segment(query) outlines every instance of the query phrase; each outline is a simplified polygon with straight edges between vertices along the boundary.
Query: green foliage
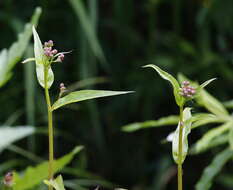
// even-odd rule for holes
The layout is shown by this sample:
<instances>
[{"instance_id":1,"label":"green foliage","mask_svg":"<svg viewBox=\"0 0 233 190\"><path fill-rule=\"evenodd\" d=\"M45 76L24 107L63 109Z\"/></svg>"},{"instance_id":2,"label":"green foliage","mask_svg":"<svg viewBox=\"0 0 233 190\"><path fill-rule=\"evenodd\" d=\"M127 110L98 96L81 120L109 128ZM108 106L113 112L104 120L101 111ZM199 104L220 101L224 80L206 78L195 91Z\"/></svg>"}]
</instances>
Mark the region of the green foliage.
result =
<instances>
[{"instance_id":1,"label":"green foliage","mask_svg":"<svg viewBox=\"0 0 233 190\"><path fill-rule=\"evenodd\" d=\"M129 91L113 91L95 90L79 90L81 91L72 92L69 94L61 98L60 98L53 104L52 109L53 110L55 110L65 105L76 102L80 102L81 101L93 99L103 97L118 95L130 93L133 93Z\"/></svg>"},{"instance_id":2,"label":"green foliage","mask_svg":"<svg viewBox=\"0 0 233 190\"><path fill-rule=\"evenodd\" d=\"M44 183L49 186L51 186L56 190L65 190L63 180L61 175L59 175L55 180L51 180L47 181L49 180L44 180Z\"/></svg>"},{"instance_id":3,"label":"green foliage","mask_svg":"<svg viewBox=\"0 0 233 190\"><path fill-rule=\"evenodd\" d=\"M173 76L159 68L158 66L150 64L151 65L147 65L143 67L150 67L156 70L161 77L166 80L170 82L173 88L173 93L175 97L176 102L178 106L182 106L184 103L184 99L179 93L180 86L178 82Z\"/></svg>"},{"instance_id":4,"label":"green foliage","mask_svg":"<svg viewBox=\"0 0 233 190\"><path fill-rule=\"evenodd\" d=\"M8 146L16 141L20 140L21 139L33 134L35 131L34 127L26 126L20 126L14 127L2 126L0 129L0 152Z\"/></svg>"},{"instance_id":5,"label":"green foliage","mask_svg":"<svg viewBox=\"0 0 233 190\"><path fill-rule=\"evenodd\" d=\"M12 70L15 65L21 58L25 50L26 49L32 34L32 33L31 29L32 25L37 25L41 12L41 8L36 8L36 9L30 23L26 24L24 28L24 31L18 35L18 39L17 42L13 43L9 49L9 50L3 49L0 53L0 87L1 87L11 78L12 74Z\"/></svg>"},{"instance_id":6,"label":"green foliage","mask_svg":"<svg viewBox=\"0 0 233 190\"><path fill-rule=\"evenodd\" d=\"M32 188L37 185L41 183L42 181L48 177L48 162L46 161L34 167L29 167L24 171L22 176L21 177L18 173L14 173L14 177L15 183L13 187L13 190L26 190ZM83 148L82 146L77 146L73 151L62 157L57 160L54 161L53 166L55 172L59 171L65 166L70 163L75 155L80 152Z\"/></svg>"},{"instance_id":7,"label":"green foliage","mask_svg":"<svg viewBox=\"0 0 233 190\"><path fill-rule=\"evenodd\" d=\"M170 125L174 125L178 123L179 119L179 117L174 115L171 116L165 117L164 117L157 120L152 120L143 122L139 122L130 124L127 125L122 127L122 131L127 132L133 132L141 129L153 127L158 127Z\"/></svg>"},{"instance_id":8,"label":"green foliage","mask_svg":"<svg viewBox=\"0 0 233 190\"><path fill-rule=\"evenodd\" d=\"M225 149L225 150L216 155L210 165L208 165L205 169L201 178L198 182L195 189L198 190L207 190L211 188L213 179L220 171L225 164L233 157L233 151L229 149Z\"/></svg>"},{"instance_id":9,"label":"green foliage","mask_svg":"<svg viewBox=\"0 0 233 190\"><path fill-rule=\"evenodd\" d=\"M179 135L181 128L180 122L178 125L177 129L176 129L172 138L172 152L174 161L178 164L182 164L184 161L187 155L188 151L188 135L189 135L191 131L191 127L192 123L190 122L186 124L184 123L188 120L191 119L192 115L191 114L191 108L185 108L183 112L183 120L184 124L182 128L183 132L182 139L182 155L181 160L178 155L179 155Z\"/></svg>"}]
</instances>

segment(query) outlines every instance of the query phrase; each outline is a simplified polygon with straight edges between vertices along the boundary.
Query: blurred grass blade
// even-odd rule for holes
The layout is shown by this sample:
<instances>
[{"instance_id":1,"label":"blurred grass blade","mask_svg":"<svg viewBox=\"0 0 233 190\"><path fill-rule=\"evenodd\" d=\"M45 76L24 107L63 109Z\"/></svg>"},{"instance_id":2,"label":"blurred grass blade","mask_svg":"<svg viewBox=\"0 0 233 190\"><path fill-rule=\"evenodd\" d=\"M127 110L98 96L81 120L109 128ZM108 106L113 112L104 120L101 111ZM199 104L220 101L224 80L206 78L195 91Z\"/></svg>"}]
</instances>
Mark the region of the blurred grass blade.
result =
<instances>
[{"instance_id":1,"label":"blurred grass blade","mask_svg":"<svg viewBox=\"0 0 233 190\"><path fill-rule=\"evenodd\" d=\"M9 145L14 142L30 135L34 133L35 131L34 127L26 126L11 127L3 126L4 127L0 127L0 152L4 149Z\"/></svg>"},{"instance_id":2,"label":"blurred grass blade","mask_svg":"<svg viewBox=\"0 0 233 190\"><path fill-rule=\"evenodd\" d=\"M86 35L87 39L94 54L102 63L106 63L106 60L103 51L97 38L97 36L95 32L95 27L93 26L91 21L84 7L82 0L69 0L70 3L72 7L80 22L82 28ZM106 67L106 64L105 65Z\"/></svg>"},{"instance_id":3,"label":"blurred grass blade","mask_svg":"<svg viewBox=\"0 0 233 190\"><path fill-rule=\"evenodd\" d=\"M224 165L225 165L228 160L232 159L233 155L233 150L227 149L225 149L225 150L216 155L210 165L206 167L202 175L200 180L198 182L195 187L196 190L208 190L211 188L213 181L214 177L219 173Z\"/></svg>"},{"instance_id":4,"label":"blurred grass blade","mask_svg":"<svg viewBox=\"0 0 233 190\"><path fill-rule=\"evenodd\" d=\"M196 143L195 148L195 152L198 153L206 149L206 147L207 149L210 143L211 145L212 140L217 137L219 136L228 130L232 127L233 127L233 123L232 122L228 122L218 127L216 127L212 129L205 133L203 137L199 140Z\"/></svg>"},{"instance_id":5,"label":"blurred grass blade","mask_svg":"<svg viewBox=\"0 0 233 190\"><path fill-rule=\"evenodd\" d=\"M233 100L229 100L231 101L224 102L223 105L227 108L232 109L233 107Z\"/></svg>"},{"instance_id":6,"label":"blurred grass blade","mask_svg":"<svg viewBox=\"0 0 233 190\"><path fill-rule=\"evenodd\" d=\"M53 104L52 109L53 110L55 110L65 105L76 102L98 98L110 96L120 95L129 93L133 93L130 91L114 91L96 90L79 90L81 91L76 91L69 94L59 99Z\"/></svg>"},{"instance_id":7,"label":"blurred grass blade","mask_svg":"<svg viewBox=\"0 0 233 190\"><path fill-rule=\"evenodd\" d=\"M158 127L170 125L177 125L178 121L179 121L179 117L175 115L171 115L171 116L164 117L157 120L151 120L143 122L139 122L126 125L122 127L122 131L127 132L133 132L141 129L154 127Z\"/></svg>"},{"instance_id":8,"label":"blurred grass blade","mask_svg":"<svg viewBox=\"0 0 233 190\"><path fill-rule=\"evenodd\" d=\"M23 175L24 176L19 176L19 174L18 173L14 173L14 179L15 185L13 186L13 190L25 190L30 189L39 184L45 179L48 177L48 162L46 161L34 167L28 167L25 171ZM80 152L83 148L82 146L77 146L73 151L60 158L57 160L55 160L53 164L54 172L56 172L60 170L71 161L76 154Z\"/></svg>"},{"instance_id":9,"label":"blurred grass blade","mask_svg":"<svg viewBox=\"0 0 233 190\"><path fill-rule=\"evenodd\" d=\"M41 13L41 9L40 8L36 8L36 9L30 23L26 24L24 28L24 31L18 35L18 39L17 42L13 43L9 49L10 50L7 50L5 49L0 52L0 87L2 86L11 78L12 74L12 69L15 65L21 58L28 44L31 37L32 33L31 29L32 25L37 25L37 23Z\"/></svg>"},{"instance_id":10,"label":"blurred grass blade","mask_svg":"<svg viewBox=\"0 0 233 190\"><path fill-rule=\"evenodd\" d=\"M150 67L156 70L159 75L164 79L170 82L173 87L173 94L174 94L177 105L181 106L183 104L184 100L183 98L179 93L180 86L178 82L173 76L159 68L158 66L151 64L143 66L144 68L149 67Z\"/></svg>"}]
</instances>

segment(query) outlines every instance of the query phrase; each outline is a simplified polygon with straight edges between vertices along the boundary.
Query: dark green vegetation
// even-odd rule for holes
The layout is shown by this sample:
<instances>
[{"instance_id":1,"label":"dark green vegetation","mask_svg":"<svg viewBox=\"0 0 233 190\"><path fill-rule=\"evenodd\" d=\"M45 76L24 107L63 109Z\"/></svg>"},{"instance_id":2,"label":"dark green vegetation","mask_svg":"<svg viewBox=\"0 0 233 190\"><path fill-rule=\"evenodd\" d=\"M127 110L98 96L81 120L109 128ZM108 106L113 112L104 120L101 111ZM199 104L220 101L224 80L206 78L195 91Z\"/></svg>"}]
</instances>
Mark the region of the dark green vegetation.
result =
<instances>
[{"instance_id":1,"label":"dark green vegetation","mask_svg":"<svg viewBox=\"0 0 233 190\"><path fill-rule=\"evenodd\" d=\"M165 116L178 114L171 88L152 71L145 71L141 66L152 63L159 66L175 76L179 71L190 79L202 82L214 77L219 78L208 87L208 91L222 101L232 99L233 66L232 61L232 43L233 27L232 23L233 5L233 0L186 1L150 0L143 1L127 0L89 0L83 1L73 0L65 1L61 0L21 1L5 0L0 2L0 49L7 48L16 40L17 34L23 30L24 23L28 22L36 6L41 6L43 10L37 29L43 42L52 39L56 42L57 50L74 51L67 56L65 61L54 68L54 72L59 80L55 81L51 90L52 94L59 94L59 85L62 81L71 89L87 88L98 89L131 90L137 91L134 95L118 97L110 97L104 100L91 101L84 103L67 106L65 110L58 110L54 119L55 135L55 158L60 157L72 151L76 145L84 144L85 148L62 173L64 179L73 179L67 182L70 186L88 184L104 184L113 190L111 184L101 183L104 179L129 189L149 190L164 189L176 189L176 169L172 160L170 144L160 144L170 131L174 131L175 126L144 130L134 133L123 133L120 126L137 121L153 120ZM6 171L13 170L19 171L30 165L34 165L48 158L47 148L46 123L47 116L43 93L34 76L34 64L27 64L23 65L18 62L14 68L12 77L0 90L0 99L1 109L0 120L1 124L9 126L30 125L36 126L36 134L18 142L1 152L0 167L1 177ZM228 154L225 144L197 156L188 156L184 165L185 174L184 189L193 189L206 166L211 163L216 154L221 161L221 155ZM232 166L228 163L214 181L213 189L232 189ZM191 145L209 129L215 125L204 125L192 133L188 139ZM193 108L192 113L206 111L194 102L189 102ZM28 48L25 57L31 57L32 49Z\"/></svg>"}]
</instances>

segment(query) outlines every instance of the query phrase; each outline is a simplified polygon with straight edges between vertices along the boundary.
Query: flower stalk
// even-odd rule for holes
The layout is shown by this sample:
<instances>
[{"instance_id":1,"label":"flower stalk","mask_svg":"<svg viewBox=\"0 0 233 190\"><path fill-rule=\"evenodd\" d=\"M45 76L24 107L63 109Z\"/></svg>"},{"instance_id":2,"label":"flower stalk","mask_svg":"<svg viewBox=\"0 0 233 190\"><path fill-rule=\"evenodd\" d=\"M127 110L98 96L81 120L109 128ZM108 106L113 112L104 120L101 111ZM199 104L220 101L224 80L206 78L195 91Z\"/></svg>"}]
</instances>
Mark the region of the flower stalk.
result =
<instances>
[{"instance_id":1,"label":"flower stalk","mask_svg":"<svg viewBox=\"0 0 233 190\"><path fill-rule=\"evenodd\" d=\"M182 151L183 147L182 143L183 131L184 124L183 123L183 106L184 105L180 106L180 117L179 126L180 124L179 133L178 149L178 160L179 160L178 164L177 168L178 166L177 172L178 170L178 190L182 190L183 188L183 183L182 174L183 176L182 169Z\"/></svg>"},{"instance_id":2,"label":"flower stalk","mask_svg":"<svg viewBox=\"0 0 233 190\"><path fill-rule=\"evenodd\" d=\"M48 176L49 180L52 179L53 179L53 166L54 154L53 137L53 123L52 110L50 97L49 93L48 82L48 67L46 66L44 66L44 75L45 89L44 87L45 93L47 107L48 117L48 131L49 149L49 159ZM49 186L49 190L51 190L54 188L51 186Z\"/></svg>"}]
</instances>

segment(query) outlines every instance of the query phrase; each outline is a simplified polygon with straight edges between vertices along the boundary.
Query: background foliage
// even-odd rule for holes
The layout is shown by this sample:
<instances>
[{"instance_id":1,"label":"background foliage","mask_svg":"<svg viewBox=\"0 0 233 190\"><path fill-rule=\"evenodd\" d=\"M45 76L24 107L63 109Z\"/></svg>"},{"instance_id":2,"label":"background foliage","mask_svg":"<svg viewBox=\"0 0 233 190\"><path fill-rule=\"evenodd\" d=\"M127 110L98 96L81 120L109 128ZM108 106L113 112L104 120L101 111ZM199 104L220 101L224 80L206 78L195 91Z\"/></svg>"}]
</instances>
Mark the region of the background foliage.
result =
<instances>
[{"instance_id":1,"label":"background foliage","mask_svg":"<svg viewBox=\"0 0 233 190\"><path fill-rule=\"evenodd\" d=\"M73 52L66 56L65 62L54 68L54 72L57 78L51 90L55 99L59 92L59 83L63 82L70 88L85 88L121 90L135 90L135 94L108 98L104 100L91 101L77 105L68 106L62 111L57 111L55 118L56 135L55 140L55 156L59 157L70 151L78 144L84 145L85 149L71 164L72 168L66 168L67 177L75 173L75 178L84 179L88 176L84 171L89 171L115 184L131 189L176 189L176 175L171 153L171 145L161 143L168 133L176 129L172 127L144 130L129 134L121 131L121 126L131 122L157 119L161 117L178 113L170 87L151 71L145 70L140 67L149 63L155 64L175 75L180 71L191 79L202 82L217 76L218 80L208 87L208 91L222 101L232 99L232 83L233 79L232 58L232 43L233 27L232 23L233 1L229 0L222 1L218 0L189 1L179 0L170 1L166 0L148 0L144 1L124 0L68 0L41 0L33 1L23 0L19 1L7 0L0 2L0 32L1 38L0 49L7 48L17 39L17 34L22 31L25 23L29 21L34 9L39 5L43 11L37 29L43 42L53 38L58 49ZM38 129L36 135L20 141L15 144L33 155L39 155L39 159L47 159L47 139L45 135L46 109L42 91L34 77L34 64L23 65L18 63L14 69L13 77L1 90L0 100L1 108L0 121L3 125L6 121L12 125L33 125ZM185 188L192 189L206 166L209 164L216 153L221 151L221 147L216 150L196 156L188 156L184 166L185 172ZM0 169L1 175L7 170L19 170L29 165L33 165L38 162L38 158L32 157L21 151L16 151L11 148L2 152ZM214 185L214 189L229 189L229 181L233 176L224 176L225 171L230 173L233 169L230 164L217 179ZM207 126L190 134L189 142L195 141L211 126ZM25 53L29 56L33 50L29 47ZM199 111L203 108L195 107L194 113ZM196 106L196 102L191 102L192 106ZM76 183L84 183L82 180Z\"/></svg>"}]
</instances>

